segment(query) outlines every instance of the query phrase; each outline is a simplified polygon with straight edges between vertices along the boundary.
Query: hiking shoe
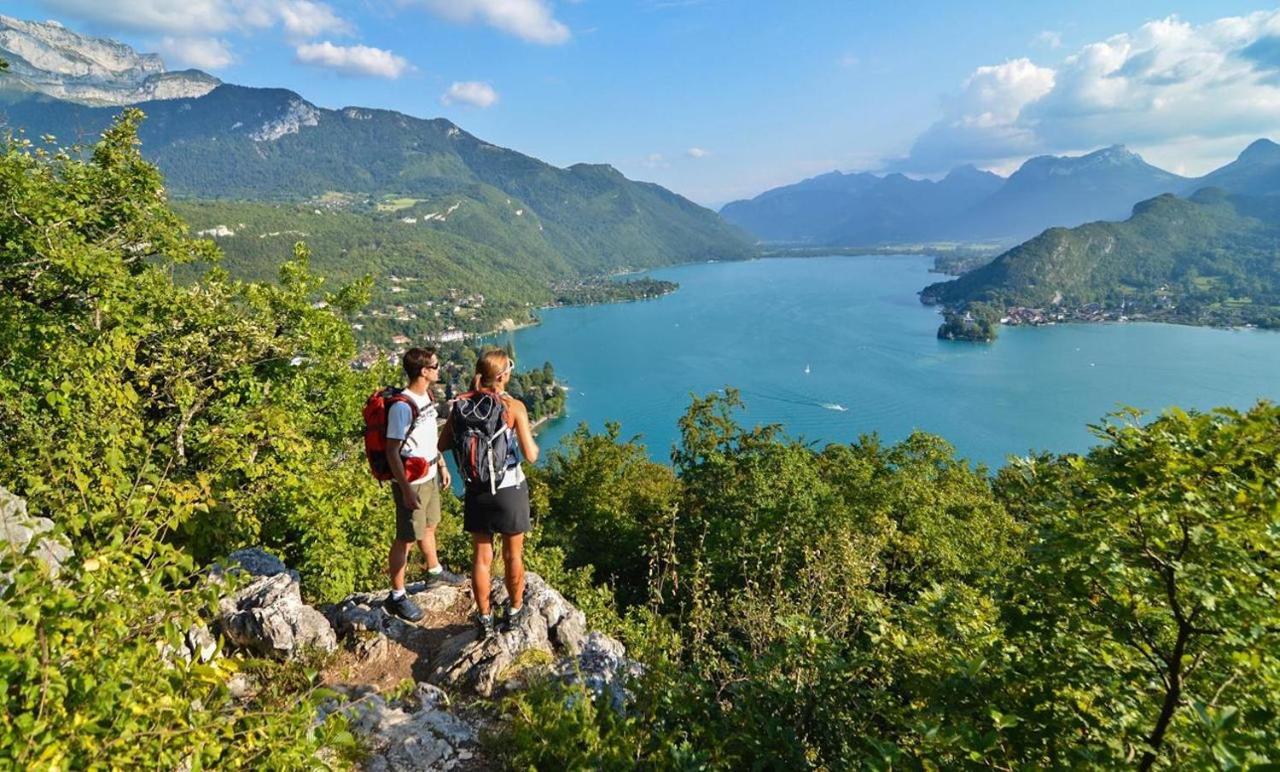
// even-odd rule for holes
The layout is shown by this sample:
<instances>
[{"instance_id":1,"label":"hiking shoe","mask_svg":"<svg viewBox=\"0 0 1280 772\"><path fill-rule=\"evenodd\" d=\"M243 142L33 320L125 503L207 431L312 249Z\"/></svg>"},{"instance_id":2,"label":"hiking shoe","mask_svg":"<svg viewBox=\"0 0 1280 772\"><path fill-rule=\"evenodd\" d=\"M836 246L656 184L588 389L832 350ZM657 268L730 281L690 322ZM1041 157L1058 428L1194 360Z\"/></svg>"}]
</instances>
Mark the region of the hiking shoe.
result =
<instances>
[{"instance_id":1,"label":"hiking shoe","mask_svg":"<svg viewBox=\"0 0 1280 772\"><path fill-rule=\"evenodd\" d=\"M442 568L440 572L434 574L429 572L426 575L426 583L428 587L436 585L461 586L468 583L468 578L462 575L452 572L447 569Z\"/></svg>"},{"instance_id":2,"label":"hiking shoe","mask_svg":"<svg viewBox=\"0 0 1280 772\"><path fill-rule=\"evenodd\" d=\"M398 598L395 598L389 595L383 603L383 607L387 612L410 622L418 622L423 616L423 612L406 594Z\"/></svg>"},{"instance_id":3,"label":"hiking shoe","mask_svg":"<svg viewBox=\"0 0 1280 772\"><path fill-rule=\"evenodd\" d=\"M514 629L526 620L530 613L528 605L523 605L517 609L512 609L508 607L504 620L504 631L509 631Z\"/></svg>"},{"instance_id":4,"label":"hiking shoe","mask_svg":"<svg viewBox=\"0 0 1280 772\"><path fill-rule=\"evenodd\" d=\"M495 627L492 613L485 615L481 615L478 611L472 615L472 620L476 625L480 633L480 638L485 639L492 637L495 633Z\"/></svg>"}]
</instances>

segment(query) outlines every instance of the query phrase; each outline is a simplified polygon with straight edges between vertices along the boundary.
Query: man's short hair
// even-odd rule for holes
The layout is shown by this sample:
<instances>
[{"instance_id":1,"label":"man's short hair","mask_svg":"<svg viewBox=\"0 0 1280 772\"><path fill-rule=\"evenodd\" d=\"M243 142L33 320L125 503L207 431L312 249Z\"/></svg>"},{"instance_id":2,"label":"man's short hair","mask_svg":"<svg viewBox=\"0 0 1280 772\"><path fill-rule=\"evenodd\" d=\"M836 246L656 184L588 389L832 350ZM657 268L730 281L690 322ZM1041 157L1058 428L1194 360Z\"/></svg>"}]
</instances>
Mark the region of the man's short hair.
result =
<instances>
[{"instance_id":1,"label":"man's short hair","mask_svg":"<svg viewBox=\"0 0 1280 772\"><path fill-rule=\"evenodd\" d=\"M422 374L422 370L428 366L437 355L435 347L415 347L406 351L402 358L402 366L407 378L411 381L417 378Z\"/></svg>"}]
</instances>

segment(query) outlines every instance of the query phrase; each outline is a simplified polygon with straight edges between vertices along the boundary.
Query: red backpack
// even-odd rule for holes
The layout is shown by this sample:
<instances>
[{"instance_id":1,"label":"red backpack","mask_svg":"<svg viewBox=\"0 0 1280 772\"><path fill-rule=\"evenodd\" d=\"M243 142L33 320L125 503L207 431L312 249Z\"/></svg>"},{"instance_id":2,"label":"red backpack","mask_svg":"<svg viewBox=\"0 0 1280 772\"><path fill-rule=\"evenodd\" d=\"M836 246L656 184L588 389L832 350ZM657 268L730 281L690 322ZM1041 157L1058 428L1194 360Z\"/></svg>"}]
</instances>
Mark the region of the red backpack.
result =
<instances>
[{"instance_id":1,"label":"red backpack","mask_svg":"<svg viewBox=\"0 0 1280 772\"><path fill-rule=\"evenodd\" d=\"M419 410L415 401L404 393L402 388L388 386L373 392L367 400L363 409L365 451L371 473L376 480L385 481L394 479L386 454L387 429L389 409L396 402L402 402L408 405L411 412L410 433L416 425L419 417ZM419 457L403 457L403 463L407 479L411 481L421 478L427 473L427 460Z\"/></svg>"}]
</instances>

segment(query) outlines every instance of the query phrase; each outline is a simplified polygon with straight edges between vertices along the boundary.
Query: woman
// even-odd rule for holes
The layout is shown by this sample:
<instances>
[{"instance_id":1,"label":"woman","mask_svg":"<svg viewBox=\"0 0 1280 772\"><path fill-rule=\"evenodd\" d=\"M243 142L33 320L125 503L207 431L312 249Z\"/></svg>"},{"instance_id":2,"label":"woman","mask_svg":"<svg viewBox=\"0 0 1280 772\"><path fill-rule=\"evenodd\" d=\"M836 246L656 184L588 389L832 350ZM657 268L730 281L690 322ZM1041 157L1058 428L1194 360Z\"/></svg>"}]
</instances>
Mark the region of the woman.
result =
<instances>
[{"instance_id":1,"label":"woman","mask_svg":"<svg viewBox=\"0 0 1280 772\"><path fill-rule=\"evenodd\" d=\"M519 623L528 612L523 604L524 574L522 559L523 537L530 527L529 491L520 462L521 455L533 464L539 456L525 405L504 392L516 364L503 350L490 350L477 361L472 391L459 396L440 432L438 447L441 452L455 447L460 441L456 435L465 435L477 412L487 416L489 410L501 410L500 432L505 432L507 452L492 468L492 478L480 485L468 480L464 496L464 529L471 534L473 545L472 588L478 611L474 619L486 638L495 630L490 606L491 568L494 535L503 536L504 581L510 598L506 622L507 630Z\"/></svg>"}]
</instances>

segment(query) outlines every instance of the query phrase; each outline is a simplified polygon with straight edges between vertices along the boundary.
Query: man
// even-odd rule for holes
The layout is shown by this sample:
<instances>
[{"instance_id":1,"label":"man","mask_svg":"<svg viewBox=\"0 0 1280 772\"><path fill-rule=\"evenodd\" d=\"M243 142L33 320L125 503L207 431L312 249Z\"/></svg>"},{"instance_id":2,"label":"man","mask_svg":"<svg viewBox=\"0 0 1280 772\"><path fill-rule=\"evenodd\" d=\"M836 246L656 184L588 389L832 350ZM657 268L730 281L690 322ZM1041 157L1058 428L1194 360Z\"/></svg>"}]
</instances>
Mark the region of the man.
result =
<instances>
[{"instance_id":1,"label":"man","mask_svg":"<svg viewBox=\"0 0 1280 772\"><path fill-rule=\"evenodd\" d=\"M401 394L417 407L417 419L407 401L396 399L387 412L386 453L393 477L392 490L396 511L396 536L390 550L389 563L392 591L384 604L387 611L411 622L421 619L423 613L405 592L405 570L410 552L415 542L426 560L428 584L463 585L467 579L445 569L438 561L435 532L441 518L440 489L450 485L450 475L443 456L437 450L437 414L431 389L438 379L440 364L434 348L411 348L403 356L402 365L409 384ZM412 457L422 458L426 463L426 473L412 482L407 477L403 459Z\"/></svg>"}]
</instances>

